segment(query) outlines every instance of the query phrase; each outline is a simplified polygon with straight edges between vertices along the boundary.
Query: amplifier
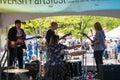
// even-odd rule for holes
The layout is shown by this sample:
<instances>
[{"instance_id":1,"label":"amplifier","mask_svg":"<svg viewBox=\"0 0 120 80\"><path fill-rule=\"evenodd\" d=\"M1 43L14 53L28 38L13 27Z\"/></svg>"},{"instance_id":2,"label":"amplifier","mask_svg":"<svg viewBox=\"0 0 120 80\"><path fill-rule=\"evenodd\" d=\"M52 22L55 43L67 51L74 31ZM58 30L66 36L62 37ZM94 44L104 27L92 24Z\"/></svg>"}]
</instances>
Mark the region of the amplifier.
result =
<instances>
[{"instance_id":1,"label":"amplifier","mask_svg":"<svg viewBox=\"0 0 120 80\"><path fill-rule=\"evenodd\" d=\"M99 66L100 68L100 72L99 70L100 75L100 79L103 80L120 80L120 65L115 65L117 64L113 65L101 65Z\"/></svg>"}]
</instances>

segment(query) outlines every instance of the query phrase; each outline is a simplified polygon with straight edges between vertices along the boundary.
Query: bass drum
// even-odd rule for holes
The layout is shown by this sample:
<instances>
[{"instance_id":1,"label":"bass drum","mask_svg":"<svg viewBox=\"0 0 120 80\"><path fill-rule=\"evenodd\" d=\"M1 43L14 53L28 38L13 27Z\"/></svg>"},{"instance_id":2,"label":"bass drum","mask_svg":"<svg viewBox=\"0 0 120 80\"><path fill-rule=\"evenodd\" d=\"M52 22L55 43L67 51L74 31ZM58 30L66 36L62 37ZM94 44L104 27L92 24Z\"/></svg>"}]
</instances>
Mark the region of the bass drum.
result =
<instances>
[{"instance_id":1,"label":"bass drum","mask_svg":"<svg viewBox=\"0 0 120 80\"><path fill-rule=\"evenodd\" d=\"M30 63L27 63L25 64L25 68L29 70L29 72L27 73L30 78L31 75L34 80L36 78L38 73L39 73L41 65L40 67L40 61L39 60L35 60Z\"/></svg>"},{"instance_id":2,"label":"bass drum","mask_svg":"<svg viewBox=\"0 0 120 80\"><path fill-rule=\"evenodd\" d=\"M70 77L78 77L82 75L81 66L81 61L80 60L76 60L70 59L71 60L66 60L65 64L66 62L67 75Z\"/></svg>"},{"instance_id":3,"label":"bass drum","mask_svg":"<svg viewBox=\"0 0 120 80\"><path fill-rule=\"evenodd\" d=\"M11 69L15 69L15 67L10 67L12 66L8 67L2 67L1 70L1 80L15 80L15 73L9 73L3 71L5 70L9 69L7 70Z\"/></svg>"}]
</instances>

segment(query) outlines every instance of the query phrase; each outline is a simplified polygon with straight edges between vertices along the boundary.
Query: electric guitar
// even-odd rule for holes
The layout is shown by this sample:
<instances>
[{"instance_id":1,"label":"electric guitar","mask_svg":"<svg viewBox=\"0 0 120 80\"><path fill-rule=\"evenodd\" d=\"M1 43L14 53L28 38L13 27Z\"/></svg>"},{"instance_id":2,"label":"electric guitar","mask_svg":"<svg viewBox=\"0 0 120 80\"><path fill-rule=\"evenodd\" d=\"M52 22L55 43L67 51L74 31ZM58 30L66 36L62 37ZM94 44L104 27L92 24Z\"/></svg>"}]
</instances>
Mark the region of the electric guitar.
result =
<instances>
[{"instance_id":1,"label":"electric guitar","mask_svg":"<svg viewBox=\"0 0 120 80\"><path fill-rule=\"evenodd\" d=\"M44 38L40 36L32 36L34 37L27 38L24 40L29 40L35 38Z\"/></svg>"},{"instance_id":2,"label":"electric guitar","mask_svg":"<svg viewBox=\"0 0 120 80\"><path fill-rule=\"evenodd\" d=\"M87 34L83 32L82 35L87 37L93 44L94 40L91 39Z\"/></svg>"},{"instance_id":3,"label":"electric guitar","mask_svg":"<svg viewBox=\"0 0 120 80\"><path fill-rule=\"evenodd\" d=\"M14 48L18 45L23 45L24 43L24 41L21 37L20 39L19 39L16 41L8 41L8 46L11 46L9 47ZM35 37L26 38L25 40L29 40L35 38L43 38L40 36L33 36Z\"/></svg>"},{"instance_id":4,"label":"electric guitar","mask_svg":"<svg viewBox=\"0 0 120 80\"><path fill-rule=\"evenodd\" d=\"M69 36L73 34L71 32L66 34L60 38L58 39L60 40L66 38L68 36Z\"/></svg>"},{"instance_id":5,"label":"electric guitar","mask_svg":"<svg viewBox=\"0 0 120 80\"><path fill-rule=\"evenodd\" d=\"M94 46L93 42L94 44L94 40L91 39L87 34L83 32L82 35L85 36L91 41L92 45L93 46Z\"/></svg>"}]
</instances>

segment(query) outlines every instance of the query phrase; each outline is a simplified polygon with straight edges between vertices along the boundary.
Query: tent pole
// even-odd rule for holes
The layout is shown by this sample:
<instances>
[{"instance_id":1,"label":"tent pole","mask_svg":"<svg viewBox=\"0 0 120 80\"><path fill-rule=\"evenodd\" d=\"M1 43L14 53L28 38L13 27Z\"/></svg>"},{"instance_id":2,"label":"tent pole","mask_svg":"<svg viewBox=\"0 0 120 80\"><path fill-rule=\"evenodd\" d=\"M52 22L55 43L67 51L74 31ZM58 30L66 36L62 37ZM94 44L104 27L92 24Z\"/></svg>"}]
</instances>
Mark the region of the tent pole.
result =
<instances>
[{"instance_id":1,"label":"tent pole","mask_svg":"<svg viewBox=\"0 0 120 80\"><path fill-rule=\"evenodd\" d=\"M2 58L1 53L2 55L1 50L2 52L1 47L1 30L2 24L1 13L0 14L0 58L1 56ZM1 80L2 75L1 77L2 70L1 65L1 64L0 62L0 80ZM0 59L0 61L1 61L1 60Z\"/></svg>"},{"instance_id":2,"label":"tent pole","mask_svg":"<svg viewBox=\"0 0 120 80\"><path fill-rule=\"evenodd\" d=\"M1 12L0 15L0 46L1 48L1 31L2 25L2 21ZM0 50L1 50L2 49L0 49Z\"/></svg>"}]
</instances>

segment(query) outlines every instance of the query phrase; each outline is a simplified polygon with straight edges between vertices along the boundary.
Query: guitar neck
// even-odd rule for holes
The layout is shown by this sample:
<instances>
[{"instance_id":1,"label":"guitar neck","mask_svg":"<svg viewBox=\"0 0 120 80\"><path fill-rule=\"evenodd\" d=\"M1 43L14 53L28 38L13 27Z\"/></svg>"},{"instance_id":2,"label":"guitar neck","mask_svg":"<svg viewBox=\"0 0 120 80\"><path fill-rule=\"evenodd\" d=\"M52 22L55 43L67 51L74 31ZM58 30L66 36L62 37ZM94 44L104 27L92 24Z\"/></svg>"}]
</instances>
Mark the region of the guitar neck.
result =
<instances>
[{"instance_id":1,"label":"guitar neck","mask_svg":"<svg viewBox=\"0 0 120 80\"><path fill-rule=\"evenodd\" d=\"M66 37L68 36L66 35L65 35L60 38L58 39L60 40L65 38Z\"/></svg>"},{"instance_id":2,"label":"guitar neck","mask_svg":"<svg viewBox=\"0 0 120 80\"><path fill-rule=\"evenodd\" d=\"M92 43L93 41L90 37L86 36Z\"/></svg>"},{"instance_id":3,"label":"guitar neck","mask_svg":"<svg viewBox=\"0 0 120 80\"><path fill-rule=\"evenodd\" d=\"M29 40L37 37L29 37L31 38L27 38L24 40Z\"/></svg>"},{"instance_id":4,"label":"guitar neck","mask_svg":"<svg viewBox=\"0 0 120 80\"><path fill-rule=\"evenodd\" d=\"M86 33L82 33L82 35L87 37L92 43L93 41Z\"/></svg>"},{"instance_id":5,"label":"guitar neck","mask_svg":"<svg viewBox=\"0 0 120 80\"><path fill-rule=\"evenodd\" d=\"M66 34L60 38L59 39L59 40L63 39L68 36L72 35L72 33L67 33L69 34Z\"/></svg>"},{"instance_id":6,"label":"guitar neck","mask_svg":"<svg viewBox=\"0 0 120 80\"><path fill-rule=\"evenodd\" d=\"M32 36L34 37L27 38L24 40L29 40L35 38L43 38L40 36Z\"/></svg>"}]
</instances>

